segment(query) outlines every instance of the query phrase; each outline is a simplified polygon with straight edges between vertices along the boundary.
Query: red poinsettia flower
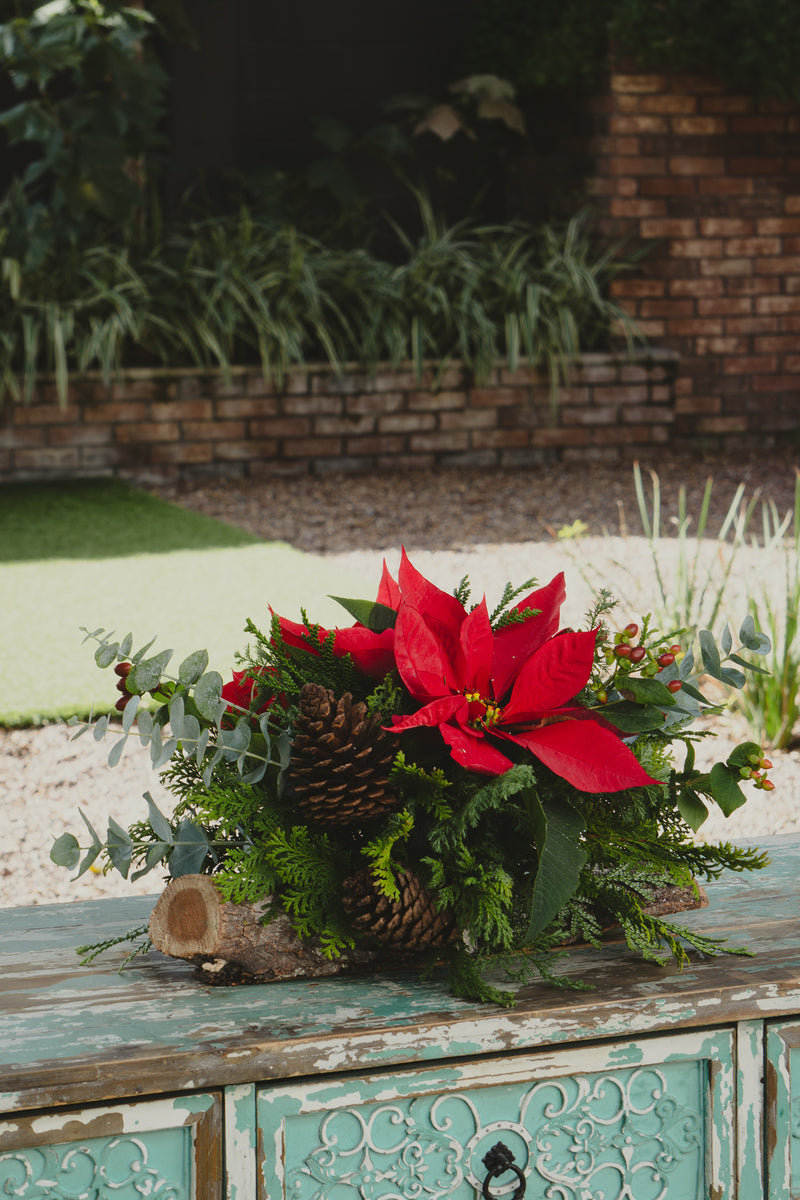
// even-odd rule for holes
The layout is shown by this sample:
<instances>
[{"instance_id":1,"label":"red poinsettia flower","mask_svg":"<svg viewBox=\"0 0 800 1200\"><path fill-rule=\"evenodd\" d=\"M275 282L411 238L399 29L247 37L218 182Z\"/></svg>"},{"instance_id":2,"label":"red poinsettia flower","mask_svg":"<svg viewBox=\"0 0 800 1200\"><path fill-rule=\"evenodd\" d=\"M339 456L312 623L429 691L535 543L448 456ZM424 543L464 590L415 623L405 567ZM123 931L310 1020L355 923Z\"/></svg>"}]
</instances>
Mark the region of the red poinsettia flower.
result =
<instances>
[{"instance_id":1,"label":"red poinsettia flower","mask_svg":"<svg viewBox=\"0 0 800 1200\"><path fill-rule=\"evenodd\" d=\"M255 677L253 672L243 671L234 671L231 680L221 689L221 698L228 704L227 713L237 718L249 710L261 686ZM268 694L256 711L260 713L265 711L273 704L274 694ZM265 667L259 671L260 676L271 672L271 668Z\"/></svg>"},{"instance_id":2,"label":"red poinsettia flower","mask_svg":"<svg viewBox=\"0 0 800 1200\"><path fill-rule=\"evenodd\" d=\"M394 719L393 731L400 733L417 727L437 727L452 757L468 770L499 775L514 764L501 750L504 740L521 746L580 791L609 792L654 782L619 736L574 700L589 680L594 658L596 632L555 632L563 593L563 576L558 576L548 585L521 601L517 608L540 610L526 621L493 631L485 600L468 613L460 602L425 580L404 557L398 579L402 594L395 630L395 656L399 672L412 697L424 703L415 714Z\"/></svg>"}]
</instances>

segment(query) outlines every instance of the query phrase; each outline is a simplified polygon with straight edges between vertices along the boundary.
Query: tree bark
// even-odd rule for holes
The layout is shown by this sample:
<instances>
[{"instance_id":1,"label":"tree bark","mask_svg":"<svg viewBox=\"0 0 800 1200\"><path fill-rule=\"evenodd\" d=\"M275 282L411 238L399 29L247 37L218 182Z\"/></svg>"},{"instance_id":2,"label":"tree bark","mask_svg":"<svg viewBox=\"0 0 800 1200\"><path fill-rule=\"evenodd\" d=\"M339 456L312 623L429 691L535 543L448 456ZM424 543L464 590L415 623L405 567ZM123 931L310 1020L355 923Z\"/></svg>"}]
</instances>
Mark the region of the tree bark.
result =
<instances>
[{"instance_id":1,"label":"tree bark","mask_svg":"<svg viewBox=\"0 0 800 1200\"><path fill-rule=\"evenodd\" d=\"M372 956L367 952L353 952L331 960L322 953L317 939L300 940L286 915L280 914L263 925L262 920L269 908L270 898L254 904L236 904L224 901L209 875L187 875L170 881L154 908L150 922L150 933L154 946L164 954L189 961L202 968L210 981L224 983L243 981L263 982L300 977L320 977L338 974L354 965L369 961Z\"/></svg>"}]
</instances>

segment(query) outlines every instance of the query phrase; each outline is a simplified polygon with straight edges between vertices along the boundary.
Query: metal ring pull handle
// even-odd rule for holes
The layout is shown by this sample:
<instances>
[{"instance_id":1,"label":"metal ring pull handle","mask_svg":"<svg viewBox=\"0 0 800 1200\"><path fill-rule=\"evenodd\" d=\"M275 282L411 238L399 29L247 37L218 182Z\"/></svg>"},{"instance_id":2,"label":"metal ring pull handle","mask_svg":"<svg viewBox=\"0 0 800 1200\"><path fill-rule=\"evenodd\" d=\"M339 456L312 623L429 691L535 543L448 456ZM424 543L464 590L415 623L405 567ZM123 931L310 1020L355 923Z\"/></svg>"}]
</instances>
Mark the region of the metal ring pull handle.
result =
<instances>
[{"instance_id":1,"label":"metal ring pull handle","mask_svg":"<svg viewBox=\"0 0 800 1200\"><path fill-rule=\"evenodd\" d=\"M509 1170L516 1174L519 1184L511 1200L522 1200L526 1190L526 1181L522 1170L516 1165L514 1155L502 1142L498 1142L487 1152L482 1161L488 1172L482 1186L482 1194L485 1200L495 1200L490 1191L490 1185L495 1179Z\"/></svg>"}]
</instances>

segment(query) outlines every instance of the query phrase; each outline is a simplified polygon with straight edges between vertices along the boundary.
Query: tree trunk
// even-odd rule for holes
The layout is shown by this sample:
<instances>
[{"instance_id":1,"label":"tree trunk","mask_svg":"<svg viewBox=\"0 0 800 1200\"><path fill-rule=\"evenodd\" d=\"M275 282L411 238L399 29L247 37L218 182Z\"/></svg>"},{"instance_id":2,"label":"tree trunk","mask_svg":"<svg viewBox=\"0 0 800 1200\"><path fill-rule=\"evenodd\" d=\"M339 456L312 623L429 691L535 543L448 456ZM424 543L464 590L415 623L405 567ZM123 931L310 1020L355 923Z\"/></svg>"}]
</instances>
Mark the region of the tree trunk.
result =
<instances>
[{"instance_id":1,"label":"tree trunk","mask_svg":"<svg viewBox=\"0 0 800 1200\"><path fill-rule=\"evenodd\" d=\"M150 933L154 946L164 954L192 962L203 969L210 981L224 983L239 981L265 982L296 977L318 977L338 974L355 964L370 961L369 952L354 952L332 960L324 957L317 939L301 940L283 913L263 925L262 918L269 908L270 898L256 904L234 904L223 900L211 877L204 875L186 875L170 881L151 914Z\"/></svg>"}]
</instances>

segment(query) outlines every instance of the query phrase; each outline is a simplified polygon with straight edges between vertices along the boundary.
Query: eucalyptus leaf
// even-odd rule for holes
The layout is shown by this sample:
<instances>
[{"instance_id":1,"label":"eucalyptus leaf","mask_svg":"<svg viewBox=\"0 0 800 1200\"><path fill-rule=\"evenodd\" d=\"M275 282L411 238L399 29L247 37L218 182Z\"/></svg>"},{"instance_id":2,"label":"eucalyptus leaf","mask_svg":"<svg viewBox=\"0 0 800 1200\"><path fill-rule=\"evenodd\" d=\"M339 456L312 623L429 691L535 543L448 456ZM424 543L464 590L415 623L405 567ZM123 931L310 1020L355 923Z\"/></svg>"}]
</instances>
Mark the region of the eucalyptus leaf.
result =
<instances>
[{"instance_id":1,"label":"eucalyptus leaf","mask_svg":"<svg viewBox=\"0 0 800 1200\"><path fill-rule=\"evenodd\" d=\"M132 633L125 634L125 636L119 646L118 653L120 660L127 660L131 653L133 641Z\"/></svg>"},{"instance_id":2,"label":"eucalyptus leaf","mask_svg":"<svg viewBox=\"0 0 800 1200\"><path fill-rule=\"evenodd\" d=\"M138 710L141 697L137 695L132 695L126 704L123 710L122 723L123 730L126 734L131 732Z\"/></svg>"},{"instance_id":3,"label":"eucalyptus leaf","mask_svg":"<svg viewBox=\"0 0 800 1200\"><path fill-rule=\"evenodd\" d=\"M107 761L107 765L112 768L118 764L121 758L127 742L127 737L123 736L113 745L109 753Z\"/></svg>"},{"instance_id":4,"label":"eucalyptus leaf","mask_svg":"<svg viewBox=\"0 0 800 1200\"><path fill-rule=\"evenodd\" d=\"M116 660L119 647L119 642L114 642L110 643L102 643L95 652L94 657L97 666L104 669L111 665Z\"/></svg>"},{"instance_id":5,"label":"eucalyptus leaf","mask_svg":"<svg viewBox=\"0 0 800 1200\"><path fill-rule=\"evenodd\" d=\"M205 831L189 819L183 819L180 824L175 836L175 844L169 859L169 874L174 878L199 872L208 854L209 844Z\"/></svg>"},{"instance_id":6,"label":"eucalyptus leaf","mask_svg":"<svg viewBox=\"0 0 800 1200\"><path fill-rule=\"evenodd\" d=\"M184 699L182 694L175 694L170 700L168 705L169 723L172 731L175 737L180 739L183 735L185 707Z\"/></svg>"},{"instance_id":7,"label":"eucalyptus leaf","mask_svg":"<svg viewBox=\"0 0 800 1200\"><path fill-rule=\"evenodd\" d=\"M704 669L709 674L718 679L720 678L721 664L719 652L712 634L707 630L701 630L698 635L700 644Z\"/></svg>"},{"instance_id":8,"label":"eucalyptus leaf","mask_svg":"<svg viewBox=\"0 0 800 1200\"><path fill-rule=\"evenodd\" d=\"M168 854L172 848L172 843L155 842L149 847L145 857L144 865L131 874L131 883L148 873L160 863L164 862Z\"/></svg>"},{"instance_id":9,"label":"eucalyptus leaf","mask_svg":"<svg viewBox=\"0 0 800 1200\"><path fill-rule=\"evenodd\" d=\"M79 809L79 814L84 822L92 838L93 843L98 849L101 848L103 843L89 819L83 811L84 810Z\"/></svg>"},{"instance_id":10,"label":"eucalyptus leaf","mask_svg":"<svg viewBox=\"0 0 800 1200\"><path fill-rule=\"evenodd\" d=\"M138 713L137 725L140 742L143 746L148 743L153 733L154 725L151 713L145 708Z\"/></svg>"},{"instance_id":11,"label":"eucalyptus leaf","mask_svg":"<svg viewBox=\"0 0 800 1200\"><path fill-rule=\"evenodd\" d=\"M57 865L71 870L79 863L81 855L80 844L72 833L64 833L55 840L50 852L50 860Z\"/></svg>"},{"instance_id":12,"label":"eucalyptus leaf","mask_svg":"<svg viewBox=\"0 0 800 1200\"><path fill-rule=\"evenodd\" d=\"M259 760L256 764L250 771L242 775L241 779L242 783L251 784L257 783L263 778L269 764L263 760Z\"/></svg>"},{"instance_id":13,"label":"eucalyptus leaf","mask_svg":"<svg viewBox=\"0 0 800 1200\"><path fill-rule=\"evenodd\" d=\"M119 871L123 878L127 878L130 867L133 849L133 842L128 832L119 825L113 818L109 818L106 841L108 856L113 867Z\"/></svg>"},{"instance_id":14,"label":"eucalyptus leaf","mask_svg":"<svg viewBox=\"0 0 800 1200\"><path fill-rule=\"evenodd\" d=\"M104 715L99 718L92 728L94 740L99 742L104 738L108 730L109 724L109 719L107 715Z\"/></svg>"},{"instance_id":15,"label":"eucalyptus leaf","mask_svg":"<svg viewBox=\"0 0 800 1200\"><path fill-rule=\"evenodd\" d=\"M734 663L753 673L771 676L770 670L757 664L749 662L738 655L734 653L729 656L729 660Z\"/></svg>"},{"instance_id":16,"label":"eucalyptus leaf","mask_svg":"<svg viewBox=\"0 0 800 1200\"><path fill-rule=\"evenodd\" d=\"M149 821L151 827L157 838L162 842L172 845L174 840L171 826L168 820L161 812L155 802L149 790L144 795L148 805Z\"/></svg>"},{"instance_id":17,"label":"eucalyptus leaf","mask_svg":"<svg viewBox=\"0 0 800 1200\"><path fill-rule=\"evenodd\" d=\"M182 661L178 669L178 681L188 687L198 682L208 666L209 656L207 650L202 649L194 652Z\"/></svg>"},{"instance_id":18,"label":"eucalyptus leaf","mask_svg":"<svg viewBox=\"0 0 800 1200\"><path fill-rule=\"evenodd\" d=\"M744 688L746 681L746 677L742 672L728 667L723 667L720 672L720 680L729 686L738 689Z\"/></svg>"},{"instance_id":19,"label":"eucalyptus leaf","mask_svg":"<svg viewBox=\"0 0 800 1200\"><path fill-rule=\"evenodd\" d=\"M178 746L178 740L174 738L170 738L161 745L158 755L153 755L151 750L152 765L154 770L159 770L171 759Z\"/></svg>"},{"instance_id":20,"label":"eucalyptus leaf","mask_svg":"<svg viewBox=\"0 0 800 1200\"><path fill-rule=\"evenodd\" d=\"M173 650L165 650L134 665L127 677L126 683L129 691L140 694L157 689L163 673L173 654Z\"/></svg>"},{"instance_id":21,"label":"eucalyptus leaf","mask_svg":"<svg viewBox=\"0 0 800 1200\"><path fill-rule=\"evenodd\" d=\"M98 857L103 847L100 843L90 847L81 862L77 873L73 878L73 882L83 876L92 866Z\"/></svg>"},{"instance_id":22,"label":"eucalyptus leaf","mask_svg":"<svg viewBox=\"0 0 800 1200\"><path fill-rule=\"evenodd\" d=\"M217 671L209 671L202 675L195 686L193 695L194 701L200 714L206 719L216 723L221 717L220 708L223 683L222 677ZM225 708L223 703L222 708L223 713Z\"/></svg>"},{"instance_id":23,"label":"eucalyptus leaf","mask_svg":"<svg viewBox=\"0 0 800 1200\"><path fill-rule=\"evenodd\" d=\"M206 752L211 730L208 727L203 729L198 738L195 753L195 761L198 768L201 764Z\"/></svg>"},{"instance_id":24,"label":"eucalyptus leaf","mask_svg":"<svg viewBox=\"0 0 800 1200\"><path fill-rule=\"evenodd\" d=\"M147 652L155 642L156 638L154 636L153 638L135 653L135 654L131 656L131 660L134 666L141 662L144 658Z\"/></svg>"},{"instance_id":25,"label":"eucalyptus leaf","mask_svg":"<svg viewBox=\"0 0 800 1200\"><path fill-rule=\"evenodd\" d=\"M727 656L730 654L732 647L732 636L730 628L728 624L726 624L723 630L720 640L720 648L723 655Z\"/></svg>"}]
</instances>

